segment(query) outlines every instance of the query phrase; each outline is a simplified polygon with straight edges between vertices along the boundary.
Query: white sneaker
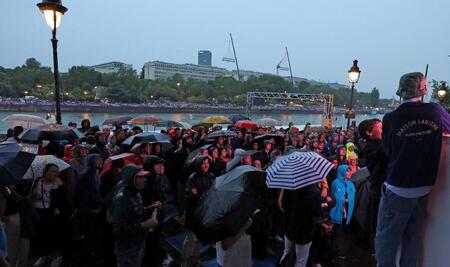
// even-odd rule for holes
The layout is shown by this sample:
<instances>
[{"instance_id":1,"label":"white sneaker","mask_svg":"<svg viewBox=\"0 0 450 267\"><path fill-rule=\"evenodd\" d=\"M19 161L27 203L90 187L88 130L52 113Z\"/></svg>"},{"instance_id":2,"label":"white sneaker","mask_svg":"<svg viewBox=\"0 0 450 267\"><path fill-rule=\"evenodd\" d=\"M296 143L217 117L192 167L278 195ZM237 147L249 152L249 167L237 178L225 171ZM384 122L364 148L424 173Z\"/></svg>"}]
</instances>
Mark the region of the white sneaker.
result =
<instances>
[{"instance_id":1,"label":"white sneaker","mask_svg":"<svg viewBox=\"0 0 450 267\"><path fill-rule=\"evenodd\" d=\"M35 263L34 262L33 267L39 267L43 266L46 262L47 261L47 257L43 256L44 257L39 257Z\"/></svg>"},{"instance_id":2,"label":"white sneaker","mask_svg":"<svg viewBox=\"0 0 450 267\"><path fill-rule=\"evenodd\" d=\"M62 256L59 256L55 257L52 261L50 265L52 267L58 267L62 264L63 258L62 260Z\"/></svg>"}]
</instances>

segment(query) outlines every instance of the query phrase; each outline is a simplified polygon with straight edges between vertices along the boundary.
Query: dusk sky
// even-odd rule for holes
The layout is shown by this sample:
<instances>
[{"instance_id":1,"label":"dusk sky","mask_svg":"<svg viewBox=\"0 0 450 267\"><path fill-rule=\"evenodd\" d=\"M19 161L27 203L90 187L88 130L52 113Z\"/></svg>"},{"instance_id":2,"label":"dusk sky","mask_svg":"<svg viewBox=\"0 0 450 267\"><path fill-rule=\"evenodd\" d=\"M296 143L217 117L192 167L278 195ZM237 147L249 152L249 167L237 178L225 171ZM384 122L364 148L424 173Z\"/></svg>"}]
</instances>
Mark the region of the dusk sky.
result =
<instances>
[{"instance_id":1,"label":"dusk sky","mask_svg":"<svg viewBox=\"0 0 450 267\"><path fill-rule=\"evenodd\" d=\"M370 92L373 87L378 87L383 98L391 98L397 89L399 77L406 72L425 71L425 65L429 64L429 79L450 81L450 0L373 1L349 0L328 1L322 0L311 1L289 0L280 1L268 0L249 1L179 0L162 1L144 0L62 0L68 9L58 30L60 71L65 71L73 65L92 65L114 61L129 63L139 72L145 62L156 60L175 63L197 63L197 50L210 50L213 55L213 65L230 69L235 69L233 64L220 61L228 49L229 32L233 33L240 69L275 73L275 67L284 55L284 47L288 46L294 76L322 81L348 84L347 73L354 59L358 59L362 71L357 90ZM11 68L22 65L27 58L34 57L45 66L52 66L51 33L36 5L40 1L20 0L0 0L0 33L1 37L0 66Z\"/></svg>"}]
</instances>

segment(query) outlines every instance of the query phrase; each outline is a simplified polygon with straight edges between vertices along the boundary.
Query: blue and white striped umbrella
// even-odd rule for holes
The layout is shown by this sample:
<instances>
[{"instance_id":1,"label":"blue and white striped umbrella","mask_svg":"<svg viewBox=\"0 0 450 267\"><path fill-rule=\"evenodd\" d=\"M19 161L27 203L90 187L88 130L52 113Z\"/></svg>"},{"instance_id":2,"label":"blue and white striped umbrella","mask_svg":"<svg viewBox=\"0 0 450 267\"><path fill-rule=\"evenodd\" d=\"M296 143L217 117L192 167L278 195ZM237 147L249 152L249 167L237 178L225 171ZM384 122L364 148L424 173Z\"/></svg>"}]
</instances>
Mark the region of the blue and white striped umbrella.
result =
<instances>
[{"instance_id":1,"label":"blue and white striped umbrella","mask_svg":"<svg viewBox=\"0 0 450 267\"><path fill-rule=\"evenodd\" d=\"M326 159L314 152L308 151L310 152L294 152L288 155L278 158L267 170L267 176L266 183L269 188L278 188L294 190L302 188L315 183L319 182L324 179L332 168L332 164Z\"/></svg>"}]
</instances>

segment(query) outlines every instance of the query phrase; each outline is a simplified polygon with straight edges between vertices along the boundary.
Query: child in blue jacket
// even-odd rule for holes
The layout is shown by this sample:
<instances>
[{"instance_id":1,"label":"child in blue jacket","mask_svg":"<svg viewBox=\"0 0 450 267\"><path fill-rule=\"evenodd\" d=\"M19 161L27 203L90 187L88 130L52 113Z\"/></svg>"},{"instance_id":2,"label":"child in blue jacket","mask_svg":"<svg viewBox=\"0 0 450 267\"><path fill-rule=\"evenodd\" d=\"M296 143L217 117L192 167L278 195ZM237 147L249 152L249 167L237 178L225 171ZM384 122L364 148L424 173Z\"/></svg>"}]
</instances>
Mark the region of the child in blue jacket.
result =
<instances>
[{"instance_id":1,"label":"child in blue jacket","mask_svg":"<svg viewBox=\"0 0 450 267\"><path fill-rule=\"evenodd\" d=\"M352 217L354 206L354 201L356 189L352 181L350 180L352 172L348 165L342 165L338 167L336 179L333 182L331 188L331 193L335 199L336 204L330 212L331 219L334 224L333 243L336 259L338 262L338 266L344 265L347 246L346 235L347 229L346 225L350 223Z\"/></svg>"}]
</instances>

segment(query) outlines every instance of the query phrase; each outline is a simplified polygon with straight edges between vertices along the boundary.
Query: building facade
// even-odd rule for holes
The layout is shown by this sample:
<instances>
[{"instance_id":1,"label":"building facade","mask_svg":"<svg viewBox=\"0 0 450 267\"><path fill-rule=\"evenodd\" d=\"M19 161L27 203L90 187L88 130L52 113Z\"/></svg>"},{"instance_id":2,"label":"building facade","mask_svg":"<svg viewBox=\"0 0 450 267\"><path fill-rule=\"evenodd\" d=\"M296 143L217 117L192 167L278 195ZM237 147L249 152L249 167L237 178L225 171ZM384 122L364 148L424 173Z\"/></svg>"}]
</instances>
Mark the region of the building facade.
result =
<instances>
[{"instance_id":1,"label":"building facade","mask_svg":"<svg viewBox=\"0 0 450 267\"><path fill-rule=\"evenodd\" d=\"M104 74L113 73L117 73L119 70L124 69L132 69L132 66L133 65L120 62L110 62L102 64L91 66L91 68L92 68L96 71Z\"/></svg>"},{"instance_id":2,"label":"building facade","mask_svg":"<svg viewBox=\"0 0 450 267\"><path fill-rule=\"evenodd\" d=\"M203 66L212 66L212 54L210 51L206 50L200 50L198 53L198 65Z\"/></svg>"},{"instance_id":3,"label":"building facade","mask_svg":"<svg viewBox=\"0 0 450 267\"><path fill-rule=\"evenodd\" d=\"M229 71L223 68L216 67L210 66L205 66L190 64L177 64L169 63L158 61L151 61L144 64L144 79L155 80L161 79L165 80L170 78L176 74L178 74L182 76L184 80L192 79L197 80L202 80L206 81L213 80L217 77L230 75Z\"/></svg>"}]
</instances>

